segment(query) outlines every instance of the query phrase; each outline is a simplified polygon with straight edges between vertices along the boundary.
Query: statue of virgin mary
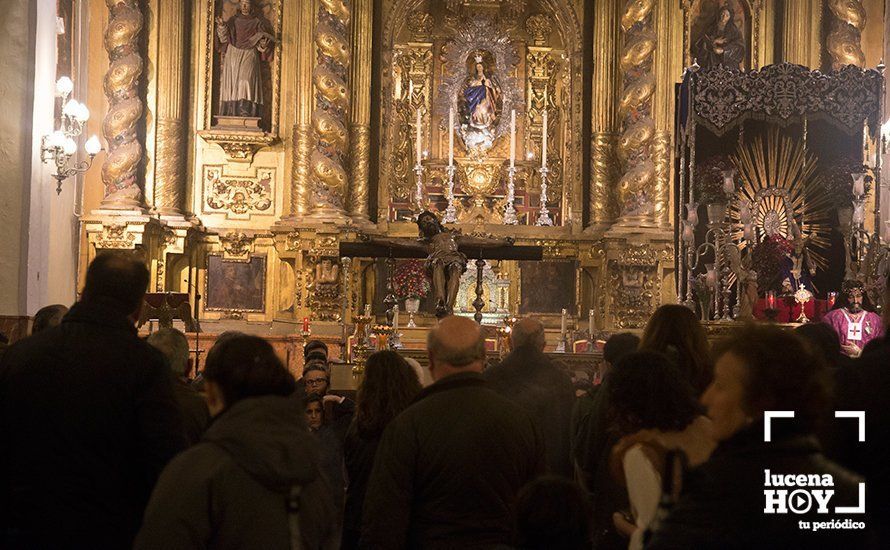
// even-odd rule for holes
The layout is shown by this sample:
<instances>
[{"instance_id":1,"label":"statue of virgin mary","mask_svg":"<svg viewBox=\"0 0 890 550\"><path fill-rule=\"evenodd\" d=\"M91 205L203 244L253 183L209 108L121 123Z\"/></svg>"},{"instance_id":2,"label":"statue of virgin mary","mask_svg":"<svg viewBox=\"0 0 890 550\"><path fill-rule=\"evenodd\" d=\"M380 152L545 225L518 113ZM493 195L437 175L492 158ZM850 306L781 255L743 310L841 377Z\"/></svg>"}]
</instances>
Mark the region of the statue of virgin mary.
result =
<instances>
[{"instance_id":1,"label":"statue of virgin mary","mask_svg":"<svg viewBox=\"0 0 890 550\"><path fill-rule=\"evenodd\" d=\"M466 78L461 97L461 126L464 141L468 148L473 149L479 148L486 149L490 148L494 140L494 134L493 129L497 122L500 97L500 86L494 78L486 73L482 55L476 54L474 58L473 72Z\"/></svg>"}]
</instances>

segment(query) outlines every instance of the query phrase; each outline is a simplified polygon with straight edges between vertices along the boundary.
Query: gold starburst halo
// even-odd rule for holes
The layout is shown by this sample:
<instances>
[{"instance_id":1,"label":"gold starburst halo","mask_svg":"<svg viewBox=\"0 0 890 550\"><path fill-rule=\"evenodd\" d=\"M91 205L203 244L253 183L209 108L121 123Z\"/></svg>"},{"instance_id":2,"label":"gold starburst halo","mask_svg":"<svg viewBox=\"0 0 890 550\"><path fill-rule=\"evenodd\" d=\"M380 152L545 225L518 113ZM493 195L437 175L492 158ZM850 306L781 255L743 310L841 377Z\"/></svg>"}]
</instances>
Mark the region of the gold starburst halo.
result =
<instances>
[{"instance_id":1,"label":"gold starburst halo","mask_svg":"<svg viewBox=\"0 0 890 550\"><path fill-rule=\"evenodd\" d=\"M731 156L741 183L736 192L736 198L731 209L733 236L737 242L742 238L743 230L739 215L739 201L747 200L751 202L758 242L776 233L787 240L794 240L794 224L798 225L802 237L807 240L807 250L816 269L823 270L828 266L824 254L830 245L830 213L833 207L829 196L827 195L816 155L806 149L802 142L780 133L778 129L772 128L767 133L766 137L758 136L748 143L740 144L735 155Z\"/></svg>"}]
</instances>

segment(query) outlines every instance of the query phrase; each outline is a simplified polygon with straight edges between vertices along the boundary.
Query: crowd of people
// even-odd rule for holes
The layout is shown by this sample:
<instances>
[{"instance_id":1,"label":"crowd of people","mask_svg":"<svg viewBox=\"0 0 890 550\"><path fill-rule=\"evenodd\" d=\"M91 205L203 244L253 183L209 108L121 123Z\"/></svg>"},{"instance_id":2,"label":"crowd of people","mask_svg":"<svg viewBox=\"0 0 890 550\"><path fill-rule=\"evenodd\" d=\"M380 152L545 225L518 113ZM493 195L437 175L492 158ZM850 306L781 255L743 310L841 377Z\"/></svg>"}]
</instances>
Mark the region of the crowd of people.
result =
<instances>
[{"instance_id":1,"label":"crowd of people","mask_svg":"<svg viewBox=\"0 0 890 550\"><path fill-rule=\"evenodd\" d=\"M547 354L544 326L532 317L513 325L510 353L497 364L488 365L483 329L470 318L447 316L428 332L426 369L392 350L370 354L355 399L332 390L328 346L317 340L306 343L301 378L295 379L265 339L234 331L218 335L201 371L195 374L186 337L175 329L160 329L143 340L134 326L150 276L142 263L123 256L102 254L89 266L81 300L69 309L51 305L36 316L32 335L4 349L0 364L0 539L1 548L212 548L216 549L455 548L885 548L890 542L890 452L882 430L890 408L890 347L886 338L873 341L856 360L845 356L835 332L809 324L790 331L770 325L742 326L713 347L691 309L670 304L658 308L640 337L624 332L608 338L595 374L573 377ZM834 411L864 411L864 436L853 418L835 418ZM805 510L800 494L814 491Z\"/></svg>"}]
</instances>

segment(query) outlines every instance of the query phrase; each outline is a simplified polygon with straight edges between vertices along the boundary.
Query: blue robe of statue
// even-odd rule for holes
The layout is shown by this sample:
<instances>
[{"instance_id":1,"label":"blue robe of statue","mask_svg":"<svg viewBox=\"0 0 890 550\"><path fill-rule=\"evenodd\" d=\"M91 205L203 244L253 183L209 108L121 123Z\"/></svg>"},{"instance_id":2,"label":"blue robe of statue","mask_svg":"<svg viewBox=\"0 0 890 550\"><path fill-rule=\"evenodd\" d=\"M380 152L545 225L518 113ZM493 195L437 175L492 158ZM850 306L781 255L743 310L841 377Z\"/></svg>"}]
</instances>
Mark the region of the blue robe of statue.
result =
<instances>
[{"instance_id":1,"label":"blue robe of statue","mask_svg":"<svg viewBox=\"0 0 890 550\"><path fill-rule=\"evenodd\" d=\"M464 95L467 106L467 111L471 121L476 109L482 101L486 98L487 88L485 85L480 85L476 86L469 86L464 91Z\"/></svg>"}]
</instances>

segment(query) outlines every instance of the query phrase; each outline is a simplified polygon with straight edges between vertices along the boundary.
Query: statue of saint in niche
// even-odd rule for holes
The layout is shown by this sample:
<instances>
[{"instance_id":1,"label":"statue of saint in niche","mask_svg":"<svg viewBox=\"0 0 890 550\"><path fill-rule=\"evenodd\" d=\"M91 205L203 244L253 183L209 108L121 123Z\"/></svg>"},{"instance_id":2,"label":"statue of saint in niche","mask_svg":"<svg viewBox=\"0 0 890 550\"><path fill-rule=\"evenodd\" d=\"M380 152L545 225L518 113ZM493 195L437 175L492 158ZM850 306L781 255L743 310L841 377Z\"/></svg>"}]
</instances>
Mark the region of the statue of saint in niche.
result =
<instances>
[{"instance_id":1,"label":"statue of saint in niche","mask_svg":"<svg viewBox=\"0 0 890 550\"><path fill-rule=\"evenodd\" d=\"M701 35L695 40L692 53L695 59L703 69L720 66L732 69L744 69L747 51L745 36L738 26L744 27L744 13L739 13L731 7L730 2L722 2L713 13L711 17L701 28ZM703 5L699 18L706 17Z\"/></svg>"},{"instance_id":2,"label":"statue of saint in niche","mask_svg":"<svg viewBox=\"0 0 890 550\"><path fill-rule=\"evenodd\" d=\"M273 56L275 40L272 27L259 10L255 10L252 0L240 0L237 12L226 20L221 15L216 18L216 42L221 55L221 76L219 94L219 115L237 117L262 117L263 96L262 63L268 61Z\"/></svg>"},{"instance_id":3,"label":"statue of saint in niche","mask_svg":"<svg viewBox=\"0 0 890 550\"><path fill-rule=\"evenodd\" d=\"M487 150L492 146L495 138L494 129L497 124L501 106L501 89L495 76L486 67L486 56L491 57L485 51L473 54L471 68L460 93L459 101L461 121L461 135L468 149Z\"/></svg>"}]
</instances>

